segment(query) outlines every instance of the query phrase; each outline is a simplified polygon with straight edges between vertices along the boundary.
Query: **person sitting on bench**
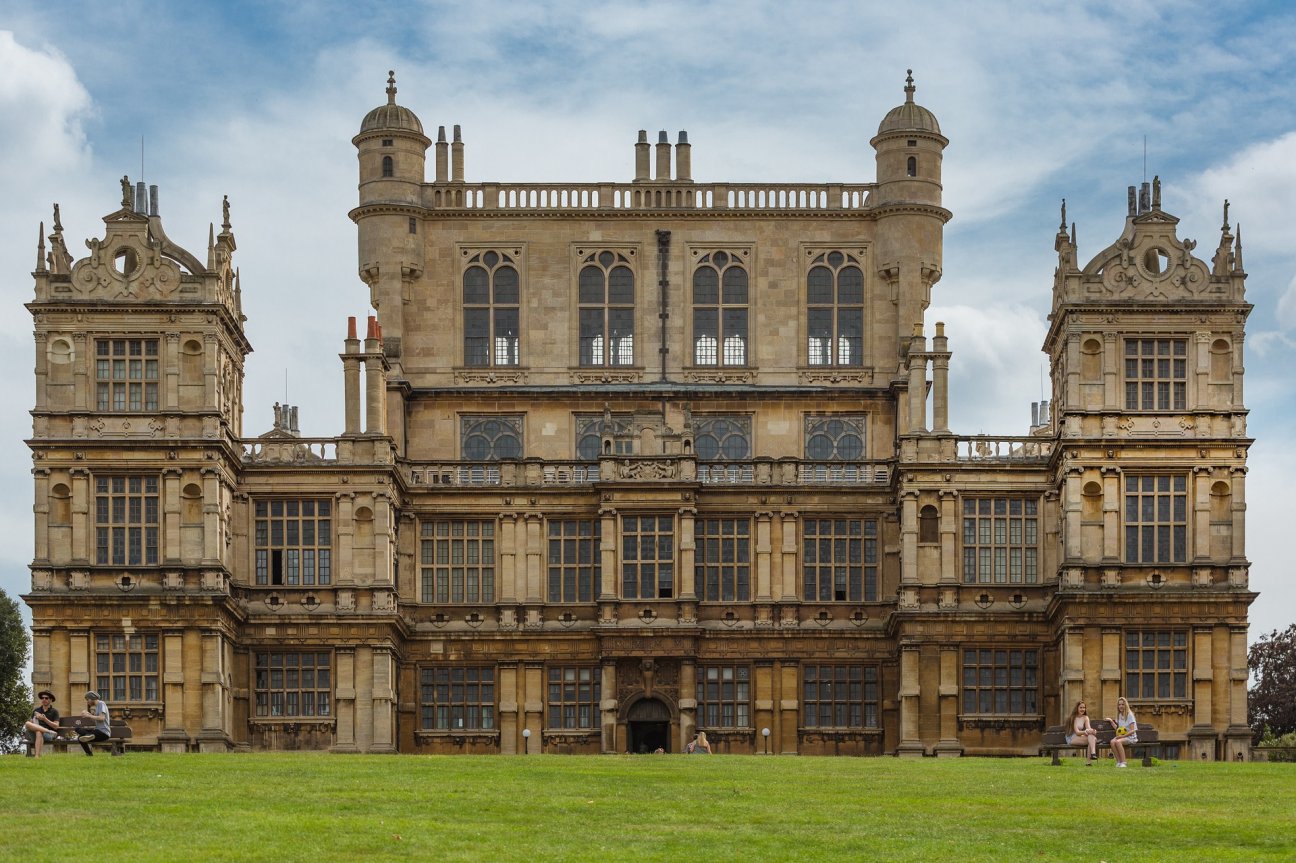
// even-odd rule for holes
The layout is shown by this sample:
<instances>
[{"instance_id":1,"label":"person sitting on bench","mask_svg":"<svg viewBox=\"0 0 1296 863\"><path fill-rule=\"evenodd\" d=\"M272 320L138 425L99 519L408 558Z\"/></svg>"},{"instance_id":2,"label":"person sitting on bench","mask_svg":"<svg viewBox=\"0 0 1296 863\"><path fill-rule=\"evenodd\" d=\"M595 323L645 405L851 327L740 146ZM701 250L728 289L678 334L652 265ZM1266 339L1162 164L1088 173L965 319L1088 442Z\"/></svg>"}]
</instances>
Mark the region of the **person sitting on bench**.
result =
<instances>
[{"instance_id":1,"label":"person sitting on bench","mask_svg":"<svg viewBox=\"0 0 1296 863\"><path fill-rule=\"evenodd\" d=\"M43 690L38 693L39 704L34 710L30 720L23 725L24 734L30 734L33 738L30 752L34 757L41 758L43 744L53 742L59 730L59 711L51 705L55 699L53 693L47 690Z\"/></svg>"},{"instance_id":2,"label":"person sitting on bench","mask_svg":"<svg viewBox=\"0 0 1296 863\"><path fill-rule=\"evenodd\" d=\"M92 720L96 723L92 729L78 737L81 747L87 756L94 755L90 744L110 740L110 719L108 706L102 701L97 693L93 691L85 693L86 709L80 716Z\"/></svg>"},{"instance_id":3,"label":"person sitting on bench","mask_svg":"<svg viewBox=\"0 0 1296 863\"><path fill-rule=\"evenodd\" d=\"M1115 754L1117 762L1115 767L1122 768L1127 766L1126 761L1125 747L1130 744L1137 743L1137 722L1126 698L1122 696L1117 699L1117 715L1115 720L1107 716L1107 721L1116 732L1110 744Z\"/></svg>"},{"instance_id":4,"label":"person sitting on bench","mask_svg":"<svg viewBox=\"0 0 1296 863\"><path fill-rule=\"evenodd\" d=\"M1097 758L1097 731L1093 728L1087 713L1087 705L1082 699L1075 706L1071 715L1069 730L1065 741L1070 745L1087 745L1088 751L1088 759L1085 765L1090 766Z\"/></svg>"}]
</instances>

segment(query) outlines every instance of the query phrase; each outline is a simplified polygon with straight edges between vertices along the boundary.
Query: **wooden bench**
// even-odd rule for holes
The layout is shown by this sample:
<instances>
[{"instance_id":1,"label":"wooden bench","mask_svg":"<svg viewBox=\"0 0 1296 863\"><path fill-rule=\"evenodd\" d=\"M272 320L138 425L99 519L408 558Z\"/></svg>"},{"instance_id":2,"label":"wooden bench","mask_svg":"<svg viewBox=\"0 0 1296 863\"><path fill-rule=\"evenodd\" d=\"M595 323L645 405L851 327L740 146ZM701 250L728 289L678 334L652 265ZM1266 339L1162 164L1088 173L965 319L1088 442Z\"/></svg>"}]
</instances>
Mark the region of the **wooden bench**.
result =
<instances>
[{"instance_id":1,"label":"wooden bench","mask_svg":"<svg viewBox=\"0 0 1296 863\"><path fill-rule=\"evenodd\" d=\"M78 736L92 731L95 725L94 720L83 717L74 717L70 725L65 719L60 725L60 735L52 742L45 745L63 748L79 745ZM133 737L133 732L125 720L113 719L110 722L110 735L108 739L94 742L89 745L109 748L112 756L124 755L126 741Z\"/></svg>"},{"instance_id":2,"label":"wooden bench","mask_svg":"<svg viewBox=\"0 0 1296 863\"><path fill-rule=\"evenodd\" d=\"M1087 750L1087 743L1080 738L1074 743L1068 743L1066 737L1069 730L1069 725L1050 726L1044 733L1041 741L1040 754L1052 754L1052 766L1060 766L1059 752L1065 750ZM1150 747L1159 744L1159 734L1151 725L1139 721L1136 732L1137 742L1125 745L1127 750L1131 755L1141 753L1142 766L1151 767ZM1112 740L1115 736L1115 731L1106 720L1091 720L1092 727L1097 731L1097 744L1099 749L1106 748L1110 749Z\"/></svg>"}]
</instances>

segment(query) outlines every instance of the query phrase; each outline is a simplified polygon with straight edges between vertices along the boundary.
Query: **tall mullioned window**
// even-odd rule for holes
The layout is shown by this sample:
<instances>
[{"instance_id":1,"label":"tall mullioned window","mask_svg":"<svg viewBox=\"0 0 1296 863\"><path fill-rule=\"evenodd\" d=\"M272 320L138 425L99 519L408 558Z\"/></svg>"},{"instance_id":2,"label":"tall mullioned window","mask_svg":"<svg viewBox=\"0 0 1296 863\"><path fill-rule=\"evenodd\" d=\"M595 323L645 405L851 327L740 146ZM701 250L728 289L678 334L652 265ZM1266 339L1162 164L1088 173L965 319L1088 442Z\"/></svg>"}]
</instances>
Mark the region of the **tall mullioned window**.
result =
<instances>
[{"instance_id":1,"label":"tall mullioned window","mask_svg":"<svg viewBox=\"0 0 1296 863\"><path fill-rule=\"evenodd\" d=\"M693 324L694 364L700 366L743 366L747 364L749 287L747 270L736 256L724 251L717 251L700 257L693 278Z\"/></svg>"},{"instance_id":2,"label":"tall mullioned window","mask_svg":"<svg viewBox=\"0 0 1296 863\"><path fill-rule=\"evenodd\" d=\"M1152 700L1159 699L1184 699L1188 697L1187 677L1188 661L1187 631L1181 630L1130 630L1125 633L1125 691L1130 699Z\"/></svg>"},{"instance_id":3,"label":"tall mullioned window","mask_svg":"<svg viewBox=\"0 0 1296 863\"><path fill-rule=\"evenodd\" d=\"M1187 341L1183 339L1144 339L1130 338L1125 341L1125 375L1126 409L1133 411L1155 411L1184 410L1186 406L1187 359Z\"/></svg>"},{"instance_id":4,"label":"tall mullioned window","mask_svg":"<svg viewBox=\"0 0 1296 863\"><path fill-rule=\"evenodd\" d=\"M1182 475L1147 475L1127 474L1125 494L1125 558L1127 563L1184 563L1187 557L1187 518L1186 477Z\"/></svg>"},{"instance_id":5,"label":"tall mullioned window","mask_svg":"<svg viewBox=\"0 0 1296 863\"><path fill-rule=\"evenodd\" d=\"M878 601L878 522L874 519L806 518L803 527L803 600L807 602Z\"/></svg>"},{"instance_id":6,"label":"tall mullioned window","mask_svg":"<svg viewBox=\"0 0 1296 863\"><path fill-rule=\"evenodd\" d=\"M313 586L331 584L332 566L332 522L331 501L327 499L273 499L255 501L255 581L257 585Z\"/></svg>"},{"instance_id":7,"label":"tall mullioned window","mask_svg":"<svg viewBox=\"0 0 1296 863\"><path fill-rule=\"evenodd\" d=\"M97 635L95 639L95 685L98 692L107 700L115 704L126 702L160 702L159 678L160 674L159 651L159 637L156 633L130 634Z\"/></svg>"},{"instance_id":8,"label":"tall mullioned window","mask_svg":"<svg viewBox=\"0 0 1296 863\"><path fill-rule=\"evenodd\" d=\"M845 665L807 665L802 668L804 728L879 728L879 690L878 669L873 666Z\"/></svg>"},{"instance_id":9,"label":"tall mullioned window","mask_svg":"<svg viewBox=\"0 0 1296 863\"><path fill-rule=\"evenodd\" d=\"M865 417L861 415L837 415L825 416L809 415L804 417L805 458L816 461L855 461L863 458L865 450Z\"/></svg>"},{"instance_id":10,"label":"tall mullioned window","mask_svg":"<svg viewBox=\"0 0 1296 863\"><path fill-rule=\"evenodd\" d=\"M520 324L520 280L516 263L509 254L488 250L473 257L463 275L464 365L474 367L501 366L519 366Z\"/></svg>"},{"instance_id":11,"label":"tall mullioned window","mask_svg":"<svg viewBox=\"0 0 1296 863\"><path fill-rule=\"evenodd\" d=\"M622 521L622 558L623 574L622 597L626 599L664 599L674 597L675 570L674 559L674 520L672 516L625 516Z\"/></svg>"},{"instance_id":12,"label":"tall mullioned window","mask_svg":"<svg viewBox=\"0 0 1296 863\"><path fill-rule=\"evenodd\" d=\"M461 449L462 459L469 461L491 461L519 459L523 454L523 440L524 418L519 415L494 415L490 416L464 416L460 417Z\"/></svg>"},{"instance_id":13,"label":"tall mullioned window","mask_svg":"<svg viewBox=\"0 0 1296 863\"><path fill-rule=\"evenodd\" d=\"M495 726L495 684L493 667L455 667L423 668L420 673L420 704L421 728L427 730L464 731L494 730Z\"/></svg>"},{"instance_id":14,"label":"tall mullioned window","mask_svg":"<svg viewBox=\"0 0 1296 863\"><path fill-rule=\"evenodd\" d=\"M695 524L695 581L701 599L705 601L745 602L750 600L750 575L751 563L750 542L751 524L748 518L699 518Z\"/></svg>"},{"instance_id":15,"label":"tall mullioned window","mask_svg":"<svg viewBox=\"0 0 1296 863\"><path fill-rule=\"evenodd\" d=\"M724 665L720 666L702 666L697 669L696 695L697 701L697 724L703 728L751 728L751 713L750 667L743 665Z\"/></svg>"},{"instance_id":16,"label":"tall mullioned window","mask_svg":"<svg viewBox=\"0 0 1296 863\"><path fill-rule=\"evenodd\" d=\"M548 521L548 601L552 603L592 602L599 588L601 573L600 547L601 529L599 521L594 519L578 519L558 520Z\"/></svg>"},{"instance_id":17,"label":"tall mullioned window","mask_svg":"<svg viewBox=\"0 0 1296 863\"><path fill-rule=\"evenodd\" d=\"M1036 583L1038 579L1039 534L1038 529L1038 503L1036 499L997 497L993 498L965 498L963 502L963 579L965 583Z\"/></svg>"},{"instance_id":18,"label":"tall mullioned window","mask_svg":"<svg viewBox=\"0 0 1296 863\"><path fill-rule=\"evenodd\" d=\"M582 666L552 667L548 667L547 703L548 712L547 727L551 729L586 729L599 727L600 677L600 668Z\"/></svg>"},{"instance_id":19,"label":"tall mullioned window","mask_svg":"<svg viewBox=\"0 0 1296 863\"><path fill-rule=\"evenodd\" d=\"M116 565L153 565L159 563L159 482L156 476L109 476L95 478L95 491L96 563Z\"/></svg>"},{"instance_id":20,"label":"tall mullioned window","mask_svg":"<svg viewBox=\"0 0 1296 863\"><path fill-rule=\"evenodd\" d=\"M255 716L260 717L327 717L331 715L331 657L329 652L257 652L255 658Z\"/></svg>"},{"instance_id":21,"label":"tall mullioned window","mask_svg":"<svg viewBox=\"0 0 1296 863\"><path fill-rule=\"evenodd\" d=\"M495 602L495 523L491 521L457 520L449 521L423 522L420 526L421 579L421 601L426 603L449 604L478 603L487 604Z\"/></svg>"},{"instance_id":22,"label":"tall mullioned window","mask_svg":"<svg viewBox=\"0 0 1296 863\"><path fill-rule=\"evenodd\" d=\"M807 296L808 364L814 366L832 366L855 367L863 365L864 301L863 271L856 257L837 251L822 254L815 258L807 275Z\"/></svg>"},{"instance_id":23,"label":"tall mullioned window","mask_svg":"<svg viewBox=\"0 0 1296 863\"><path fill-rule=\"evenodd\" d=\"M698 459L705 461L728 460L742 460L750 458L752 445L751 416L728 416L704 415L694 417L694 445Z\"/></svg>"},{"instance_id":24,"label":"tall mullioned window","mask_svg":"<svg viewBox=\"0 0 1296 863\"><path fill-rule=\"evenodd\" d=\"M585 257L579 272L578 296L579 300L579 365L584 366L633 366L635 361L634 334L635 280L629 259L619 252L603 251Z\"/></svg>"},{"instance_id":25,"label":"tall mullioned window","mask_svg":"<svg viewBox=\"0 0 1296 863\"><path fill-rule=\"evenodd\" d=\"M159 368L158 362L159 344L157 339L119 339L96 339L96 405L99 412L157 411Z\"/></svg>"},{"instance_id":26,"label":"tall mullioned window","mask_svg":"<svg viewBox=\"0 0 1296 863\"><path fill-rule=\"evenodd\" d=\"M1014 714L1033 715L1039 713L1039 652L1035 650L996 648L967 648L963 652L962 714Z\"/></svg>"}]
</instances>

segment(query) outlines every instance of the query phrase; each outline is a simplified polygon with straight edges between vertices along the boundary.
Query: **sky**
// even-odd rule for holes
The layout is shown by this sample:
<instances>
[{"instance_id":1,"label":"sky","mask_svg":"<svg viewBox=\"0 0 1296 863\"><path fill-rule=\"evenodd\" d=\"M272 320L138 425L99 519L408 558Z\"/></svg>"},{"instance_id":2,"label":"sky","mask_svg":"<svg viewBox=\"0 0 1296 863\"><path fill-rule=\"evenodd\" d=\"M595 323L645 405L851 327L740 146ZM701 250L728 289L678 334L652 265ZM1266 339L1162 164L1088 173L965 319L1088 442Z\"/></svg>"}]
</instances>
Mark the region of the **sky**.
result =
<instances>
[{"instance_id":1,"label":"sky","mask_svg":"<svg viewBox=\"0 0 1296 863\"><path fill-rule=\"evenodd\" d=\"M1289 208L1296 196L1296 18L1288 3L1148 2L812 2L436 2L35 2L6 0L0 27L0 358L10 371L0 381L0 586L13 596L28 591L33 532L29 410L34 402L32 320L21 304L31 300L38 228L58 201L70 251L81 258L84 238L103 236L102 217L119 208L121 175L160 185L160 214L171 239L204 259L209 223L220 223L222 195L229 195L252 353L247 362L245 437L270 430L275 400L298 404L303 434L328 438L343 430L341 351L347 316L368 314L368 291L356 274L356 229L346 215L357 199L354 136L366 111L384 102L387 70L396 69L399 102L417 112L426 130L462 125L468 181L629 181L637 130L688 130L697 181L872 182L875 172L870 140L887 110L902 102L906 68L915 70L917 101L934 112L950 142L944 158L944 204L955 215L946 228L943 270L926 321L944 321L952 352L950 425L957 433L1023 434L1041 389L1060 200L1077 227L1082 264L1122 232L1128 185L1161 176L1164 206L1207 260L1218 241L1224 198L1242 231L1251 315L1244 349L1250 436L1247 531L1252 586L1251 639L1296 621L1296 587L1282 543L1288 492L1296 486L1296 405L1291 374L1296 313L1296 258Z\"/></svg>"}]
</instances>

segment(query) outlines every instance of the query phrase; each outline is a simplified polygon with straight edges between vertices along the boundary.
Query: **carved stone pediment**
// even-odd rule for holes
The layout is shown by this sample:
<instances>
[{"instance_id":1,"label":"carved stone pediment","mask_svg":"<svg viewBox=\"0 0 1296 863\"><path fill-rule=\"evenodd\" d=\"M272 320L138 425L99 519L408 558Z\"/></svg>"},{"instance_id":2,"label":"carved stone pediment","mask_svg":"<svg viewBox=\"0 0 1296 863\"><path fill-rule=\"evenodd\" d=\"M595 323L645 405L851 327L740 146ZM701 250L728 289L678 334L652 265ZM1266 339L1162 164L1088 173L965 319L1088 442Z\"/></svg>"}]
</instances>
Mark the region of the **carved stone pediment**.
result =
<instances>
[{"instance_id":1,"label":"carved stone pediment","mask_svg":"<svg viewBox=\"0 0 1296 863\"><path fill-rule=\"evenodd\" d=\"M73 264L71 278L72 289L82 298L114 299L169 299L180 289L182 272L179 265L167 255L163 240L151 236L149 218L123 209L105 218L105 236L101 239L90 239L85 242L91 254Z\"/></svg>"},{"instance_id":2,"label":"carved stone pediment","mask_svg":"<svg viewBox=\"0 0 1296 863\"><path fill-rule=\"evenodd\" d=\"M1098 254L1085 266L1081 276L1082 296L1068 299L1108 299L1167 300L1203 298L1225 291L1224 284L1213 283L1208 265L1191 254L1197 244L1192 240L1180 240L1176 233L1177 218L1157 208L1127 220L1126 229L1118 240Z\"/></svg>"}]
</instances>

